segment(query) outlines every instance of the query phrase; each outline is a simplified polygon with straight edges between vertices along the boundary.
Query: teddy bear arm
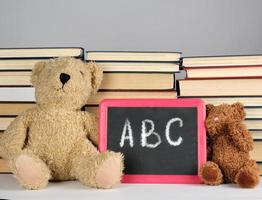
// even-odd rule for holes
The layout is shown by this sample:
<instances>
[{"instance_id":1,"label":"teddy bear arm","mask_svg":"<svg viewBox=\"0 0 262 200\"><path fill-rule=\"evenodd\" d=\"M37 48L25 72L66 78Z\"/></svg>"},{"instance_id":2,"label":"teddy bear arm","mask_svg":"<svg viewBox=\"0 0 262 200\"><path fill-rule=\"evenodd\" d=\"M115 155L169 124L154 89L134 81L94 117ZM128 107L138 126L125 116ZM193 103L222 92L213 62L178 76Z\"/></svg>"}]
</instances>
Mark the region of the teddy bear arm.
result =
<instances>
[{"instance_id":1,"label":"teddy bear arm","mask_svg":"<svg viewBox=\"0 0 262 200\"><path fill-rule=\"evenodd\" d=\"M25 144L31 119L31 110L25 112L19 116L13 121L11 123L3 134L1 134L0 139L0 156L7 159L12 157L18 153L23 149L26 144Z\"/></svg>"},{"instance_id":2,"label":"teddy bear arm","mask_svg":"<svg viewBox=\"0 0 262 200\"><path fill-rule=\"evenodd\" d=\"M248 131L244 124L238 123L232 123L228 125L228 130L229 134L231 137L234 143L241 151L248 152L252 150L253 148L253 140L251 135Z\"/></svg>"},{"instance_id":3,"label":"teddy bear arm","mask_svg":"<svg viewBox=\"0 0 262 200\"><path fill-rule=\"evenodd\" d=\"M85 111L83 119L84 123L84 126L87 132L87 136L96 146L98 143L98 122L97 124L98 120L97 118L94 114L86 112Z\"/></svg>"}]
</instances>

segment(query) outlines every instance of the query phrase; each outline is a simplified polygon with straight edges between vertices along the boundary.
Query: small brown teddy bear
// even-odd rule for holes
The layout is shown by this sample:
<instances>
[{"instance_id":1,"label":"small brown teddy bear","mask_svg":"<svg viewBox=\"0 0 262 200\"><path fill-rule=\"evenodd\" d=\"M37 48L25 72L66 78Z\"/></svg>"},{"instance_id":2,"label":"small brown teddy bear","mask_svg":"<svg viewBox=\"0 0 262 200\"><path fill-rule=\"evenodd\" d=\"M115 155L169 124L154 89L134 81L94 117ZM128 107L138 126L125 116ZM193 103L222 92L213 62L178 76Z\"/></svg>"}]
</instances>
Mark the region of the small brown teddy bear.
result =
<instances>
[{"instance_id":1,"label":"small brown teddy bear","mask_svg":"<svg viewBox=\"0 0 262 200\"><path fill-rule=\"evenodd\" d=\"M218 185L224 182L229 183L229 182L236 183L241 187L246 188L254 188L259 182L259 169L255 161L251 159L249 153L253 148L253 141L250 134L242 122L245 117L245 113L243 105L240 103L236 103L231 105L223 104L216 106L209 104L207 106L207 117L206 122L207 134L209 139L208 154L209 161L202 166L200 171L201 177L204 183L210 185Z\"/></svg>"},{"instance_id":2,"label":"small brown teddy bear","mask_svg":"<svg viewBox=\"0 0 262 200\"><path fill-rule=\"evenodd\" d=\"M28 189L40 189L47 185L49 180L73 180L77 179L85 185L98 188L110 188L119 183L122 175L123 167L123 159L122 154L108 151L104 153L99 153L97 149L93 144L97 144L98 138L96 118L87 111L81 111L81 107L86 104L89 97L97 92L102 80L102 70L94 63L85 63L80 60L72 58L58 58L42 62L37 63L33 70L31 78L32 84L35 86L36 106L31 109L27 110L15 119L0 137L0 156L8 160L12 171L21 185Z\"/></svg>"}]
</instances>

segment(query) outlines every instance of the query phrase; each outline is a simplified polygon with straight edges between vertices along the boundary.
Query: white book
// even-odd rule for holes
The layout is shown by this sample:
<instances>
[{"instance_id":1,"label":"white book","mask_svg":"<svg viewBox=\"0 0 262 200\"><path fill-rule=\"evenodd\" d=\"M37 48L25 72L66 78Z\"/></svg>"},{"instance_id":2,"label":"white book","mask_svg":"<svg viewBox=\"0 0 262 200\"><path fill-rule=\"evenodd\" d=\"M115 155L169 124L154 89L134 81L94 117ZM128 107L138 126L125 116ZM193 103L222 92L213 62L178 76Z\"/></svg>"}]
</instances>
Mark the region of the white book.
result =
<instances>
[{"instance_id":1,"label":"white book","mask_svg":"<svg viewBox=\"0 0 262 200\"><path fill-rule=\"evenodd\" d=\"M9 101L12 102L12 101L17 102L34 102L35 100L35 91L34 87L3 87L5 88L0 88L0 101L9 102Z\"/></svg>"}]
</instances>

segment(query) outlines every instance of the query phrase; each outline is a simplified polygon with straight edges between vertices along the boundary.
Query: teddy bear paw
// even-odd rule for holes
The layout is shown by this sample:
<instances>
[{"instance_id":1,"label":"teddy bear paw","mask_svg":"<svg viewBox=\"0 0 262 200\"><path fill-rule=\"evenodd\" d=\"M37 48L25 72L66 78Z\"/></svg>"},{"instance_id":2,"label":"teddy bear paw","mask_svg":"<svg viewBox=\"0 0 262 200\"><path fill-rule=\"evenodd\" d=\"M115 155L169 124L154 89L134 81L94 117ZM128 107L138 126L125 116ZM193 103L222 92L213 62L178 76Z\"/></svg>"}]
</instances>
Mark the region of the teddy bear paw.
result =
<instances>
[{"instance_id":1,"label":"teddy bear paw","mask_svg":"<svg viewBox=\"0 0 262 200\"><path fill-rule=\"evenodd\" d=\"M15 161L15 168L16 170L15 175L21 185L27 189L39 189L45 187L48 183L49 178L49 174L46 166L43 165L43 163L39 162L33 158L28 155L24 154L18 156Z\"/></svg>"},{"instance_id":2,"label":"teddy bear paw","mask_svg":"<svg viewBox=\"0 0 262 200\"><path fill-rule=\"evenodd\" d=\"M217 185L221 184L223 180L223 176L221 172L221 171L216 163L210 162L206 162L201 168L200 172L202 181L206 184L211 185Z\"/></svg>"},{"instance_id":3,"label":"teddy bear paw","mask_svg":"<svg viewBox=\"0 0 262 200\"><path fill-rule=\"evenodd\" d=\"M254 188L259 182L259 178L260 180L258 173L254 170L246 168L247 169L241 169L236 176L236 178L235 180L238 185L243 188Z\"/></svg>"},{"instance_id":4,"label":"teddy bear paw","mask_svg":"<svg viewBox=\"0 0 262 200\"><path fill-rule=\"evenodd\" d=\"M122 158L121 154L115 154L110 156L101 163L101 165L98 170L96 176L96 181L97 187L106 189L111 188L120 183L121 180L123 167L122 166Z\"/></svg>"}]
</instances>

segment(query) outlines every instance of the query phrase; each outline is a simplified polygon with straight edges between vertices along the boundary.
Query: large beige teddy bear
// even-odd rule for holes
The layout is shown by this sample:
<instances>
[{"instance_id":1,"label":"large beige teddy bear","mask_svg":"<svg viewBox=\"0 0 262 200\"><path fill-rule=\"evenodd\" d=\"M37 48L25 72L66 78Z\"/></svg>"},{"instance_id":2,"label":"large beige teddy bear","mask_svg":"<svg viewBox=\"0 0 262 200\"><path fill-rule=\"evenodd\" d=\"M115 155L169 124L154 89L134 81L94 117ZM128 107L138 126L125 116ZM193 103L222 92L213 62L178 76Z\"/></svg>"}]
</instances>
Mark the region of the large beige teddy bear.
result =
<instances>
[{"instance_id":1,"label":"large beige teddy bear","mask_svg":"<svg viewBox=\"0 0 262 200\"><path fill-rule=\"evenodd\" d=\"M102 71L95 63L87 63L71 58L58 58L42 62L37 63L33 70L31 80L35 88L36 106L24 112L13 121L7 129L0 137L0 156L8 160L12 171L21 185L28 189L38 189L46 186L49 180L73 180L77 179L85 185L100 188L110 188L119 183L122 175L123 167L123 159L121 153L109 152L100 153L95 146L98 140L97 125L97 119L87 111L81 111L81 107L86 104L89 97L97 92L102 80Z\"/></svg>"}]
</instances>

